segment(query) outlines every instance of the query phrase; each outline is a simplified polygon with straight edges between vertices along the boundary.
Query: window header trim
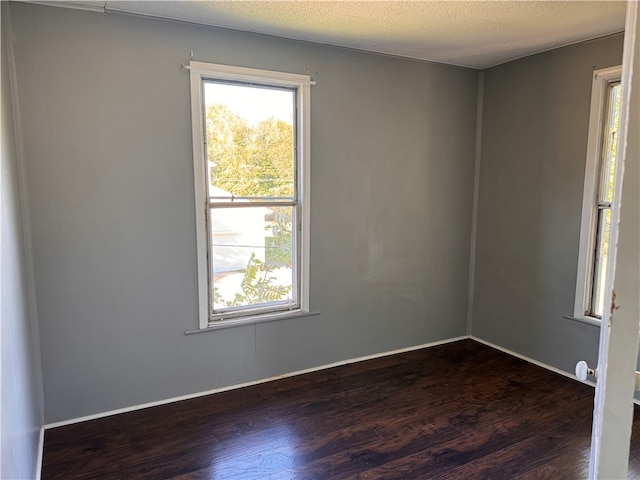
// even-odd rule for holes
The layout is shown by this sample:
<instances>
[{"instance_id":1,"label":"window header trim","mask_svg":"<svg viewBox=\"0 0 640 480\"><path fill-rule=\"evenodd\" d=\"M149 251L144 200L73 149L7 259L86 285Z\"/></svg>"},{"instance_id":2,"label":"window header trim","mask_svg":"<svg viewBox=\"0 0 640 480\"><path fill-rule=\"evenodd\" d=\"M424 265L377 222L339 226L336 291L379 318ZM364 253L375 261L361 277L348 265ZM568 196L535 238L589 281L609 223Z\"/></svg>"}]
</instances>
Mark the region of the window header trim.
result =
<instances>
[{"instance_id":1,"label":"window header trim","mask_svg":"<svg viewBox=\"0 0 640 480\"><path fill-rule=\"evenodd\" d=\"M182 68L198 74L204 79L214 79L236 81L245 81L251 83L261 82L263 81L268 84L276 83L280 85L301 86L315 85L317 83L312 80L310 76L306 75L288 73L266 70L217 64L190 61L189 64L183 64Z\"/></svg>"}]
</instances>

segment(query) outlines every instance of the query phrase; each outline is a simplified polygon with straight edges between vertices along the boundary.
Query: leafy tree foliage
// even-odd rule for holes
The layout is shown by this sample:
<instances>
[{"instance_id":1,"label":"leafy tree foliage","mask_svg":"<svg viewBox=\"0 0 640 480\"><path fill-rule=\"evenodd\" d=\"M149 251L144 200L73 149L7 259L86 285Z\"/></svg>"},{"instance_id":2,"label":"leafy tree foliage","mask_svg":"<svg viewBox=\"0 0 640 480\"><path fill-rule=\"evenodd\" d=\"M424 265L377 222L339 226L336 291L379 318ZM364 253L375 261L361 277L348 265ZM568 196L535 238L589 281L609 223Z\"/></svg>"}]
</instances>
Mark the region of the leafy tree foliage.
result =
<instances>
[{"instance_id":1,"label":"leafy tree foliage","mask_svg":"<svg viewBox=\"0 0 640 480\"><path fill-rule=\"evenodd\" d=\"M227 301L221 298L218 290L214 290L214 295L219 296L213 300L217 303L224 303L227 307L247 305L254 305L262 303L276 301L286 297L291 290L290 286L274 284L275 278L270 273L272 271L265 267L264 263L256 257L254 252L250 258L241 283L241 292L237 292L233 300Z\"/></svg>"},{"instance_id":2,"label":"leafy tree foliage","mask_svg":"<svg viewBox=\"0 0 640 480\"><path fill-rule=\"evenodd\" d=\"M247 124L244 119L221 104L210 105L207 111L207 154L210 166L211 183L237 196L293 196L294 178L294 145L293 126L281 120L274 118L267 119L254 126Z\"/></svg>"}]
</instances>

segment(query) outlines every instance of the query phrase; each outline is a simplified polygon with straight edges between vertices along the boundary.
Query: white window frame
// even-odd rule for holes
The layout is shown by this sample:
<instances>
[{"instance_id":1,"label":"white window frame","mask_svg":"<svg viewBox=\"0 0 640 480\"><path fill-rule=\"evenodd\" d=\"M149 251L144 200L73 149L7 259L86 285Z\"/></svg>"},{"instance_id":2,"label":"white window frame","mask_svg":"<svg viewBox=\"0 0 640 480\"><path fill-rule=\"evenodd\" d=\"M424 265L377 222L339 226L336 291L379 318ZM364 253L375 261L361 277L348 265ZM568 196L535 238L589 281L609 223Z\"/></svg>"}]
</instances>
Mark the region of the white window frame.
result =
<instances>
[{"instance_id":1,"label":"white window frame","mask_svg":"<svg viewBox=\"0 0 640 480\"><path fill-rule=\"evenodd\" d=\"M573 317L597 325L601 324L601 319L586 314L590 306L593 270L593 252L595 248L596 234L598 189L600 184L603 140L607 109L608 93L610 84L620 81L622 73L621 65L594 71L593 76L587 150L583 196L578 264L575 299Z\"/></svg>"},{"instance_id":2,"label":"white window frame","mask_svg":"<svg viewBox=\"0 0 640 480\"><path fill-rule=\"evenodd\" d=\"M199 329L207 329L247 324L309 314L309 302L310 188L310 87L313 83L309 76L248 68L191 61L187 67L190 72L195 208L196 216L196 233ZM297 257L299 261L299 294L296 307L285 311L265 311L261 313L250 312L227 319L215 318L210 311L209 293L211 293L208 260L208 247L207 217L208 202L206 182L207 174L204 91L204 80L218 80L235 81L295 89L297 112L296 116L297 176L299 227L297 234L299 238Z\"/></svg>"}]
</instances>

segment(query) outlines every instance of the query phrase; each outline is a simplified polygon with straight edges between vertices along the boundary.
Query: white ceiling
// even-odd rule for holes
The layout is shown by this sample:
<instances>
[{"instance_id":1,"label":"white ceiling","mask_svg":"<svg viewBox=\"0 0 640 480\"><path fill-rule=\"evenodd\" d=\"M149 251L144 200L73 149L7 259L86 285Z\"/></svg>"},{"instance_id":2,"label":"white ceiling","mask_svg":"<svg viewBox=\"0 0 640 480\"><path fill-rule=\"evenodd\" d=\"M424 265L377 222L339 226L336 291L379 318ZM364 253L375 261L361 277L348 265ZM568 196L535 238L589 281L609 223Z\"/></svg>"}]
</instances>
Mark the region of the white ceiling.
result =
<instances>
[{"instance_id":1,"label":"white ceiling","mask_svg":"<svg viewBox=\"0 0 640 480\"><path fill-rule=\"evenodd\" d=\"M522 0L500 1L433 0L419 1L311 1L307 0L287 1L94 1L73 0L62 2L36 1L61 6L81 6L102 11L118 11L172 19L325 44L482 69L546 50L618 32L623 31L626 3L618 0L596 1L536 1Z\"/></svg>"}]
</instances>

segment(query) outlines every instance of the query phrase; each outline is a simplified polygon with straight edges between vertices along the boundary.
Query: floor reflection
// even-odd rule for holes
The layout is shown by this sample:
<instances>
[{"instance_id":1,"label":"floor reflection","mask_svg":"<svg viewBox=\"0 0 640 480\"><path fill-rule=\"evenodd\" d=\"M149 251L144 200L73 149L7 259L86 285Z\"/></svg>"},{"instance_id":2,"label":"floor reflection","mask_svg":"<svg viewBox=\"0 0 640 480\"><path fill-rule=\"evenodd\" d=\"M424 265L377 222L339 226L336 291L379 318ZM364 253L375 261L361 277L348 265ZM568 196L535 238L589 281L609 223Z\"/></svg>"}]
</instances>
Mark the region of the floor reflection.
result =
<instances>
[{"instance_id":1,"label":"floor reflection","mask_svg":"<svg viewBox=\"0 0 640 480\"><path fill-rule=\"evenodd\" d=\"M292 470L295 466L295 456L298 439L294 432L285 424L271 428L247 433L239 433L237 437L225 440L222 444L218 444L212 460L209 478L218 480L223 479L264 480L270 479L289 480L295 480L296 476Z\"/></svg>"}]
</instances>

